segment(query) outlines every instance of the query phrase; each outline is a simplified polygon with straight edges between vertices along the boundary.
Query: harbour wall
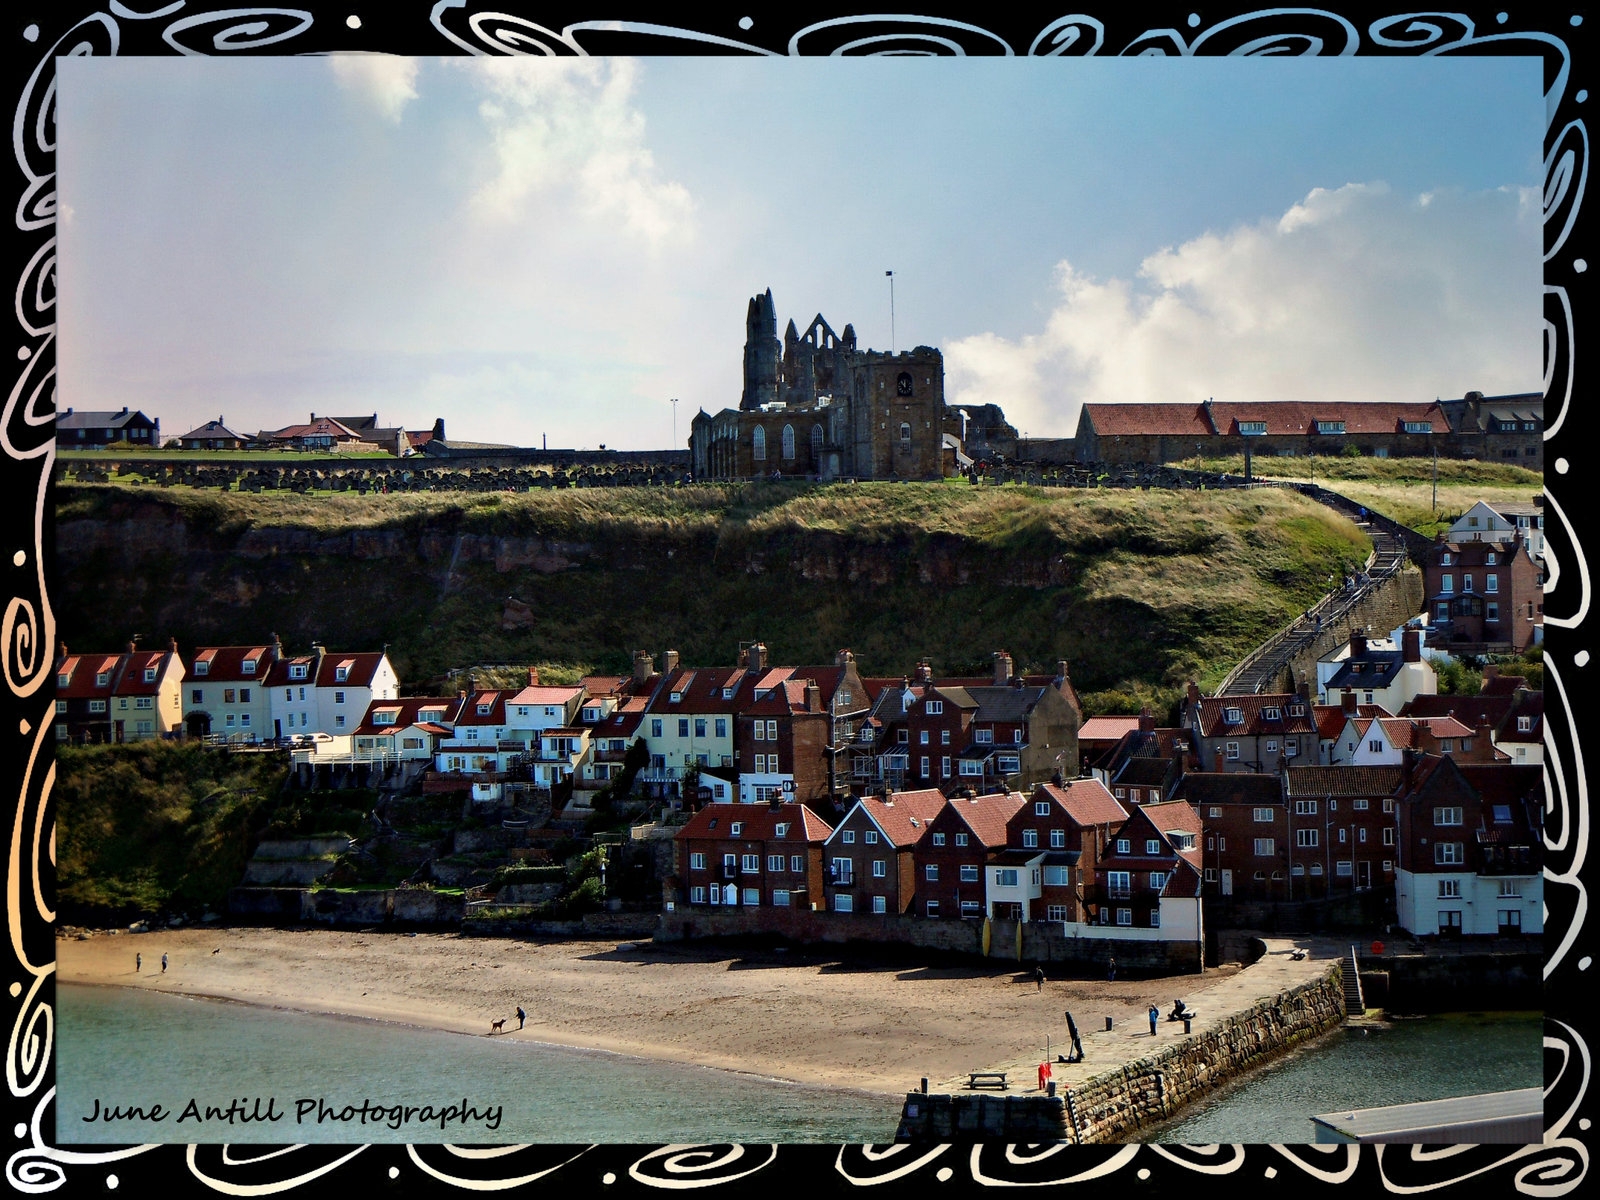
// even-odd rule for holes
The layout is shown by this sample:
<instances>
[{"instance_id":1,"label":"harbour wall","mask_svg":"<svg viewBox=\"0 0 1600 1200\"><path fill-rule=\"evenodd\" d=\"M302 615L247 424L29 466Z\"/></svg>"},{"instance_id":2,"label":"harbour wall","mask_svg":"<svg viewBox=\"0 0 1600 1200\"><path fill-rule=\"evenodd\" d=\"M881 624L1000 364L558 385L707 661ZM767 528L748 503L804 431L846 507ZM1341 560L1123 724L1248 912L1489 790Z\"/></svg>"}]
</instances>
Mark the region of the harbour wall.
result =
<instances>
[{"instance_id":1,"label":"harbour wall","mask_svg":"<svg viewBox=\"0 0 1600 1200\"><path fill-rule=\"evenodd\" d=\"M1159 1051L1096 1074L1082 1084L1054 1096L998 1096L969 1093L938 1095L907 1093L896 1142L992 1138L1098 1144L1133 1142L1220 1084L1340 1025L1345 1015L1341 965L1335 962L1320 980L1285 990L1225 1019L1219 1026L1190 1036Z\"/></svg>"}]
</instances>

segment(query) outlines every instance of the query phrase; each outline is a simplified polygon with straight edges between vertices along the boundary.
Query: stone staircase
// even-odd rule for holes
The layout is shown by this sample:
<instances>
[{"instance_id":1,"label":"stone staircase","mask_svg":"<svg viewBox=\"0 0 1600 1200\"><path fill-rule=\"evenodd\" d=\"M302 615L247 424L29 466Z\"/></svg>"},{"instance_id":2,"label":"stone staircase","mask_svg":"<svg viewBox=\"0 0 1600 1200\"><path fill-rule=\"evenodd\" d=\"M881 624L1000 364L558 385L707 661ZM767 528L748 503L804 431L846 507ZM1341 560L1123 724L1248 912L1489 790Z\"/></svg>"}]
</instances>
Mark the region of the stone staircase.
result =
<instances>
[{"instance_id":1,"label":"stone staircase","mask_svg":"<svg viewBox=\"0 0 1600 1200\"><path fill-rule=\"evenodd\" d=\"M1359 970L1355 945L1350 945L1342 964L1343 987L1347 1020L1364 1018L1366 1009L1360 982Z\"/></svg>"}]
</instances>

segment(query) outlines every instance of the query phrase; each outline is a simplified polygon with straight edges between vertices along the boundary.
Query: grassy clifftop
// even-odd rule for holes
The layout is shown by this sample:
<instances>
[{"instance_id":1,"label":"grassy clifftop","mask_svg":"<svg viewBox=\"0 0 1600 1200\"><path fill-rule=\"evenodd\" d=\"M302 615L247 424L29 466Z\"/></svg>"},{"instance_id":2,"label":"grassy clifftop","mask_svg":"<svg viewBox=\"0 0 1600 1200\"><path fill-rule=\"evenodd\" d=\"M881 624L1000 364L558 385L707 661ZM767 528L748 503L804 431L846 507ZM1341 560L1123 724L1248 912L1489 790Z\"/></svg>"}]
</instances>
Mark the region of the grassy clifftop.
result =
<instances>
[{"instance_id":1,"label":"grassy clifftop","mask_svg":"<svg viewBox=\"0 0 1600 1200\"><path fill-rule=\"evenodd\" d=\"M472 663L522 662L623 672L633 650L678 650L687 664L731 664L740 640L762 639L776 662L829 662L838 648L852 648L865 675L899 675L926 656L939 672L987 671L991 651L1006 648L1023 669L1046 669L1066 657L1079 690L1106 704L1170 696L1189 676L1215 682L1252 645L1318 596L1328 577L1363 561L1370 546L1351 523L1293 493L1074 490L908 483L707 485L677 489L572 489L523 493L337 494L240 493L66 483L57 487L58 584L54 598L63 638L81 649L118 646L139 632L147 645L175 635L181 645L262 640L277 631L292 650L318 639L334 650L387 646L408 685Z\"/></svg>"}]
</instances>

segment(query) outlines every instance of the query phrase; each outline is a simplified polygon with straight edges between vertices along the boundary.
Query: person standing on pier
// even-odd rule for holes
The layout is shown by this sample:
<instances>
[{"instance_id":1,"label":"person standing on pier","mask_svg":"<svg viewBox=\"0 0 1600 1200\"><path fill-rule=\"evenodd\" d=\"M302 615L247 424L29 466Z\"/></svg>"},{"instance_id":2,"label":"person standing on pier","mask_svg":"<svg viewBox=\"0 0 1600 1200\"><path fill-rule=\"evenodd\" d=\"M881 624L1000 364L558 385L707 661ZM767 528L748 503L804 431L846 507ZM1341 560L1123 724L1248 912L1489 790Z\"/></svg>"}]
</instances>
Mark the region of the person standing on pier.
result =
<instances>
[{"instance_id":1,"label":"person standing on pier","mask_svg":"<svg viewBox=\"0 0 1600 1200\"><path fill-rule=\"evenodd\" d=\"M1151 1036L1156 1037L1159 1017L1159 1009L1153 1004L1149 1006L1148 1015Z\"/></svg>"}]
</instances>

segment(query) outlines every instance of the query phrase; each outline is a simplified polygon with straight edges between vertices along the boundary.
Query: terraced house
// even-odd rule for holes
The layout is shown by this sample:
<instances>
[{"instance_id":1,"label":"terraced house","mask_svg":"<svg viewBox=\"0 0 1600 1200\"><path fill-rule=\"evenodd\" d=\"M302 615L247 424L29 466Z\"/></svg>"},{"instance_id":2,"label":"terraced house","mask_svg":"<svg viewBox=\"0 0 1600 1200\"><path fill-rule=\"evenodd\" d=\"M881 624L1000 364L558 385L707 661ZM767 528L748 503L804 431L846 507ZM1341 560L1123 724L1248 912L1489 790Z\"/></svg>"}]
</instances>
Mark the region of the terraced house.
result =
<instances>
[{"instance_id":1,"label":"terraced house","mask_svg":"<svg viewBox=\"0 0 1600 1200\"><path fill-rule=\"evenodd\" d=\"M1285 762L1313 761L1319 747L1319 737L1308 700L1294 693L1202 697L1195 683L1189 683L1181 724L1190 731L1198 763L1203 770L1276 773Z\"/></svg>"},{"instance_id":2,"label":"terraced house","mask_svg":"<svg viewBox=\"0 0 1600 1200\"><path fill-rule=\"evenodd\" d=\"M258 741L275 737L268 677L283 648L276 637L265 645L197 647L188 668L182 702L183 726L190 737L221 735L231 740Z\"/></svg>"},{"instance_id":3,"label":"terraced house","mask_svg":"<svg viewBox=\"0 0 1600 1200\"><path fill-rule=\"evenodd\" d=\"M998 863L995 899L1010 905L1005 914L1031 921L1091 922L1098 919L1098 906L1089 899L1098 892L1098 871L1115 828L1127 820L1129 813L1097 779L1079 779L1038 785L1007 822L1005 862ZM1021 894L1003 892L1008 886L1022 889ZM1018 871L1014 880L1005 872L1007 867ZM1035 869L1040 874L1036 885L1032 879Z\"/></svg>"},{"instance_id":4,"label":"terraced house","mask_svg":"<svg viewBox=\"0 0 1600 1200\"><path fill-rule=\"evenodd\" d=\"M824 879L823 846L833 829L805 804L792 803L710 804L695 813L674 837L675 889L682 902L692 906L807 907L821 904Z\"/></svg>"},{"instance_id":5,"label":"terraced house","mask_svg":"<svg viewBox=\"0 0 1600 1200\"><path fill-rule=\"evenodd\" d=\"M893 914L916 912L919 885L914 858L916 845L947 802L942 792L932 788L877 797L860 797L829 835L824 845L824 895L827 911Z\"/></svg>"},{"instance_id":6,"label":"terraced house","mask_svg":"<svg viewBox=\"0 0 1600 1200\"><path fill-rule=\"evenodd\" d=\"M274 737L316 732L339 736L352 734L374 700L389 700L398 697L399 679L385 652L330 653L319 643L313 643L310 654L276 658L268 676Z\"/></svg>"},{"instance_id":7,"label":"terraced house","mask_svg":"<svg viewBox=\"0 0 1600 1200\"><path fill-rule=\"evenodd\" d=\"M989 914L984 868L1006 857L1008 821L1027 800L1020 792L975 795L959 793L949 799L926 824L922 836L912 845L918 914L929 918L950 917L976 918Z\"/></svg>"},{"instance_id":8,"label":"terraced house","mask_svg":"<svg viewBox=\"0 0 1600 1200\"><path fill-rule=\"evenodd\" d=\"M181 685L185 672L174 642L169 641L168 650L139 652L131 641L123 654L70 655L63 642L55 665L56 687L54 734L56 741L77 744L150 740L181 729Z\"/></svg>"},{"instance_id":9,"label":"terraced house","mask_svg":"<svg viewBox=\"0 0 1600 1200\"><path fill-rule=\"evenodd\" d=\"M1202 822L1194 807L1183 800L1136 807L1114 832L1099 871L1099 918L1102 925L1164 931L1160 936L1172 940L1198 939L1204 934L1201 916Z\"/></svg>"}]
</instances>

